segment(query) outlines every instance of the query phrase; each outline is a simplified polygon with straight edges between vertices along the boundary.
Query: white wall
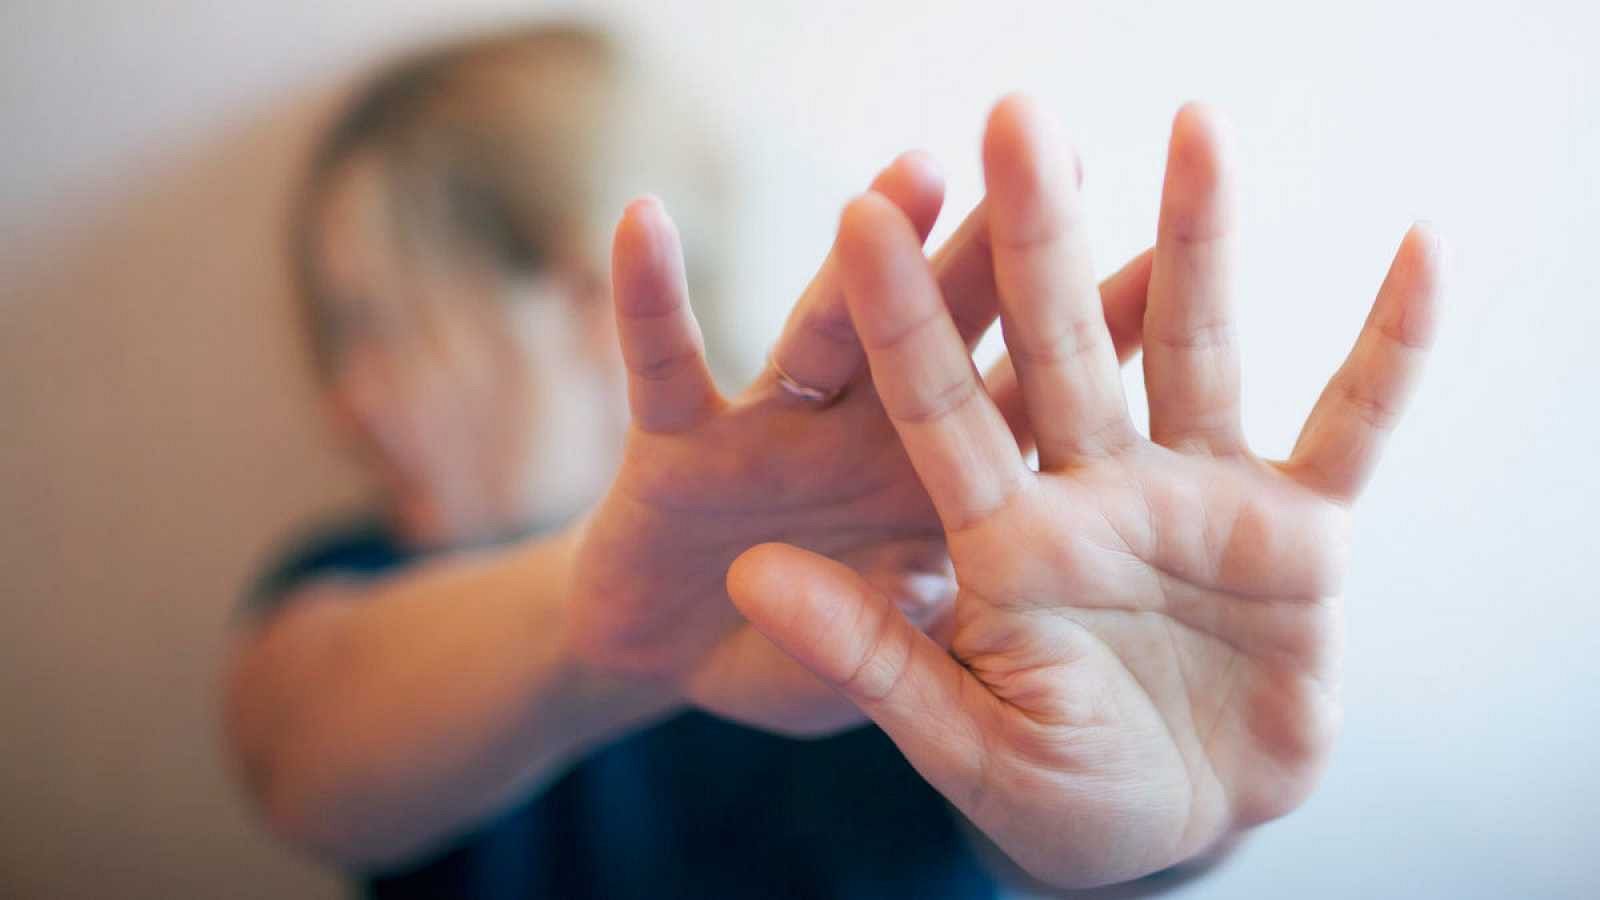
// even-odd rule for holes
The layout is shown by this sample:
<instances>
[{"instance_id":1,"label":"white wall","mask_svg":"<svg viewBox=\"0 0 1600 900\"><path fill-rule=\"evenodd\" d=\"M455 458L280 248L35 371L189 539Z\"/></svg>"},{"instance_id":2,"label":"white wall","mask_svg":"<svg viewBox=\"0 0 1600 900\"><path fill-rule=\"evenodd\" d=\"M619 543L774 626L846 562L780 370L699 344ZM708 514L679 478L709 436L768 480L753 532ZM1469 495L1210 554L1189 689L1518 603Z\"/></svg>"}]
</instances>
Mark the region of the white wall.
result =
<instances>
[{"instance_id":1,"label":"white wall","mask_svg":"<svg viewBox=\"0 0 1600 900\"><path fill-rule=\"evenodd\" d=\"M1356 329L1393 248L1411 218L1430 217L1456 250L1446 324L1429 379L1364 507L1349 598L1348 729L1325 787L1303 811L1261 833L1233 865L1184 896L1580 896L1600 891L1600 793L1594 507L1600 496L1592 335L1600 331L1596 274L1599 20L1586 3L1093 4L737 3L701 1L580 6L637 34L683 91L716 110L748 191L739 329L757 353L823 249L841 201L897 150L922 145L947 162L957 208L977 199L977 136L985 106L1004 90L1028 88L1065 116L1086 161L1099 260L1107 268L1151 239L1167 119L1183 98L1207 98L1235 122L1244 193L1241 273L1249 430L1264 451L1281 453ZM9 896L333 896L336 883L264 841L237 802L214 751L212 680L235 591L275 538L295 523L358 497L360 486L318 433L276 248L289 178L336 81L389 47L529 8L491 0L353 0L341 4L96 0L65 4L22 1L0 6L0 510L0 799L0 893Z\"/></svg>"}]
</instances>

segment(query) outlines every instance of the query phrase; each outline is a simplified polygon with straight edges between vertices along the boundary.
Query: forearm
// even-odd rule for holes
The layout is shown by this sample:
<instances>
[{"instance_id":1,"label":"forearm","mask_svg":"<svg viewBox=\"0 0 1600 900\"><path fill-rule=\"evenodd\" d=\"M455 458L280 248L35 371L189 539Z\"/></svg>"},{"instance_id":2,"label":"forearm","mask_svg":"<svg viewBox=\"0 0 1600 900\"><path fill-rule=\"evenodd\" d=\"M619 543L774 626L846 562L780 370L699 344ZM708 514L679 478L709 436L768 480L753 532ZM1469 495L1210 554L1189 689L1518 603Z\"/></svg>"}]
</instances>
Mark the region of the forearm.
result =
<instances>
[{"instance_id":1,"label":"forearm","mask_svg":"<svg viewBox=\"0 0 1600 900\"><path fill-rule=\"evenodd\" d=\"M435 562L396 579L347 587L330 586L295 603L242 639L228 682L229 735L252 791L273 825L286 838L349 867L380 868L415 855L545 781L596 744L675 706L672 690L598 675L572 656L565 638L575 536L571 533L514 549Z\"/></svg>"}]
</instances>

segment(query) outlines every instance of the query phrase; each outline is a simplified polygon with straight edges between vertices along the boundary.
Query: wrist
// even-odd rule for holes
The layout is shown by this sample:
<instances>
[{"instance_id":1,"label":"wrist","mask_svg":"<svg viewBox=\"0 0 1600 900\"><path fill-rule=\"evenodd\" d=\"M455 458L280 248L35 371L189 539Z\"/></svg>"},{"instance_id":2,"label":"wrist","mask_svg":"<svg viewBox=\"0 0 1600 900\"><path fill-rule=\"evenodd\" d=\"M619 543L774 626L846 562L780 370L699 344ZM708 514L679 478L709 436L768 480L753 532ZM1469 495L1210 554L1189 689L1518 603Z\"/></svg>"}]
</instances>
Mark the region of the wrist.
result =
<instances>
[{"instance_id":1,"label":"wrist","mask_svg":"<svg viewBox=\"0 0 1600 900\"><path fill-rule=\"evenodd\" d=\"M555 689L549 693L556 717L568 724L568 753L579 757L598 745L682 709L686 702L680 685L671 680L620 672L597 658L587 643L577 638L572 611L600 599L589 595L584 586L593 580L577 577L588 523L584 516L542 545L551 554L541 564L559 575L564 588L552 594L557 599L553 609L535 610L531 624L535 642L555 648L552 669Z\"/></svg>"}]
</instances>

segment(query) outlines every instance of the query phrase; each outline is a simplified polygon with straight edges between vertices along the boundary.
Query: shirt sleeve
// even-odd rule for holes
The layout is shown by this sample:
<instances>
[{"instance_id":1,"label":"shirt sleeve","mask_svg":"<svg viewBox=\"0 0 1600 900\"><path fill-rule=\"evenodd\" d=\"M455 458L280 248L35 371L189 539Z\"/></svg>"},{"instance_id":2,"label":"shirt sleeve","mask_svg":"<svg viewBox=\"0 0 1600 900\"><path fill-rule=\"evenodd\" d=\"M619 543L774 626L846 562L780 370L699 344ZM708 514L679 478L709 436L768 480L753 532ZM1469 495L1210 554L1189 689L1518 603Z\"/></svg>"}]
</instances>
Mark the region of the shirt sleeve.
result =
<instances>
[{"instance_id":1,"label":"shirt sleeve","mask_svg":"<svg viewBox=\"0 0 1600 900\"><path fill-rule=\"evenodd\" d=\"M411 557L382 524L369 518L316 529L287 543L245 590L239 611L248 618L260 618L276 612L305 584L320 578L336 576L375 577L405 565Z\"/></svg>"}]
</instances>

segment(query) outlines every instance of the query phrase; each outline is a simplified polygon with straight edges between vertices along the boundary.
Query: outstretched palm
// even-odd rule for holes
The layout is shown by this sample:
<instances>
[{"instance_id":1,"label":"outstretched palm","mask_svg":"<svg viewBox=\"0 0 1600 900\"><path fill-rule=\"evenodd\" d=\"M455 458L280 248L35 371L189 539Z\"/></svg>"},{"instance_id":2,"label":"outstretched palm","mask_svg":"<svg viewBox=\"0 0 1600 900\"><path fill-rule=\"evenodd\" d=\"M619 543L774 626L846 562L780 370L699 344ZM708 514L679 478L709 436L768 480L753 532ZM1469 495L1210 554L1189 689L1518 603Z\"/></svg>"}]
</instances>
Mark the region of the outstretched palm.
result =
<instances>
[{"instance_id":1,"label":"outstretched palm","mask_svg":"<svg viewBox=\"0 0 1600 900\"><path fill-rule=\"evenodd\" d=\"M659 206L646 200L631 207L618 228L614 272L619 334L628 368L634 420L622 469L611 491L586 522L579 560L572 633L585 659L602 668L674 683L699 705L744 721L786 731L823 731L859 720L860 713L750 629L725 597L724 574L738 553L760 541L786 541L851 565L924 625L950 608L953 584L937 516L872 388L831 257L798 305L773 355L785 372L808 386L839 393L837 401L823 406L786 392L771 368L737 399L724 401L710 381L683 284L681 254L675 233ZM938 276L973 341L993 319L997 302L982 210L970 217L937 259ZM909 217L918 245L939 211L942 185L927 160L915 154L900 158L873 185ZM1149 266L1143 258L1106 283L1106 304L1113 326L1138 318ZM998 400L1016 396L1016 386L1007 368L995 382Z\"/></svg>"},{"instance_id":2,"label":"outstretched palm","mask_svg":"<svg viewBox=\"0 0 1600 900\"><path fill-rule=\"evenodd\" d=\"M1186 108L1175 125L1143 334L1152 436L1140 437L1129 420L1110 340L1096 313L1075 191L1027 104L1013 99L995 110L984 145L994 263L1006 340L1040 452L1034 472L978 384L903 218L879 198L859 200L845 215L839 245L850 309L869 355L874 381L945 527L960 587L948 653L910 628L874 591L846 570L790 547L760 547L739 560L729 578L735 600L758 628L878 721L925 776L1018 862L1047 881L1070 887L1123 880L1187 859L1242 828L1281 815L1302 801L1320 771L1337 725L1337 601L1349 509L1414 374L1430 331L1437 253L1420 229L1408 235L1356 349L1319 403L1291 460L1277 465L1252 456L1239 434L1237 361L1227 303L1225 177L1213 129L1202 110Z\"/></svg>"}]
</instances>

